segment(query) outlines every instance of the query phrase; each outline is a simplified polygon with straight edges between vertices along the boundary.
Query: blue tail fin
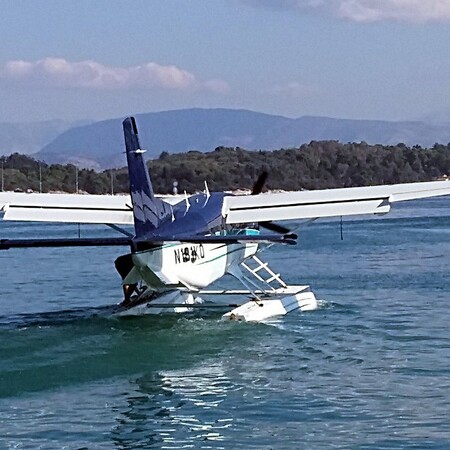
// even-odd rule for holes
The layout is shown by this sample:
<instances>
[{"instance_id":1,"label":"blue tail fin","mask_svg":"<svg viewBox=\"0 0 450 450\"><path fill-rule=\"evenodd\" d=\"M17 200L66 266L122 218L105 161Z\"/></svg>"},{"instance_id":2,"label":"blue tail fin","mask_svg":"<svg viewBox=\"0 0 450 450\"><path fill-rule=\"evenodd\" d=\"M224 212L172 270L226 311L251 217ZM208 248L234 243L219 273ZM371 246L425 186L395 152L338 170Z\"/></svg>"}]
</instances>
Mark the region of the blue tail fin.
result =
<instances>
[{"instance_id":1,"label":"blue tail fin","mask_svg":"<svg viewBox=\"0 0 450 450\"><path fill-rule=\"evenodd\" d=\"M149 173L142 155L144 152L140 147L137 128L134 117L128 117L123 122L124 133L129 176L131 200L132 199L136 237L143 237L154 234L155 231L166 218L170 216L170 208L165 202L155 197L152 186Z\"/></svg>"}]
</instances>

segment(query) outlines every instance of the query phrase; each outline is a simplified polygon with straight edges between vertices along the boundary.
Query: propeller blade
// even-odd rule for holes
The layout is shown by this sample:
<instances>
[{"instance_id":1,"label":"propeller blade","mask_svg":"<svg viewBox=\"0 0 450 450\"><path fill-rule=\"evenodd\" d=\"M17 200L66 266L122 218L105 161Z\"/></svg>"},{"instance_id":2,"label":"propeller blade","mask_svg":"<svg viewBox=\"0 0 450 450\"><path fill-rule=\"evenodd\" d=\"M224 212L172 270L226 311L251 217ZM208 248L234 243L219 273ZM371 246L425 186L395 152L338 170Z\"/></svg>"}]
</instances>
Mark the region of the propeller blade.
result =
<instances>
[{"instance_id":1,"label":"propeller blade","mask_svg":"<svg viewBox=\"0 0 450 450\"><path fill-rule=\"evenodd\" d=\"M266 221L264 222L259 222L259 226L260 226L274 232L282 234L288 234L292 231L281 225L275 223L271 221ZM267 179L268 175L268 171L263 171L258 177L258 178L254 184L252 190L251 195L257 195L261 193L263 189Z\"/></svg>"},{"instance_id":2,"label":"propeller blade","mask_svg":"<svg viewBox=\"0 0 450 450\"><path fill-rule=\"evenodd\" d=\"M268 175L267 171L263 171L258 177L258 178L254 184L252 190L251 195L257 195L261 193L266 182Z\"/></svg>"},{"instance_id":3,"label":"propeller blade","mask_svg":"<svg viewBox=\"0 0 450 450\"><path fill-rule=\"evenodd\" d=\"M291 230L279 224L277 224L271 221L267 221L263 222L259 222L259 226L260 226L274 232L282 234L287 234L291 233Z\"/></svg>"}]
</instances>

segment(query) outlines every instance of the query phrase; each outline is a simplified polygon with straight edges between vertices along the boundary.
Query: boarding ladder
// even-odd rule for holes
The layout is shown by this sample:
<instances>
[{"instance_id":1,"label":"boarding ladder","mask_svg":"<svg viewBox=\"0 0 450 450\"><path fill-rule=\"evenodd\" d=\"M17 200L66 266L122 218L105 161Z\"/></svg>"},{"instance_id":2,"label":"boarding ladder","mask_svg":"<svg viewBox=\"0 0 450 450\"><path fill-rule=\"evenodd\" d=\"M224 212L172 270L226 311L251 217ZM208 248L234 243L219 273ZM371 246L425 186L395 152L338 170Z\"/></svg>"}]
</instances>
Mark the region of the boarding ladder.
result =
<instances>
[{"instance_id":1,"label":"boarding ladder","mask_svg":"<svg viewBox=\"0 0 450 450\"><path fill-rule=\"evenodd\" d=\"M264 291L275 292L280 288L286 288L287 284L282 280L280 274L272 271L266 262L261 261L256 255L254 255L247 259L240 264L242 268L246 270L250 274L260 282L261 286L243 273L244 279L258 289L262 287Z\"/></svg>"}]
</instances>

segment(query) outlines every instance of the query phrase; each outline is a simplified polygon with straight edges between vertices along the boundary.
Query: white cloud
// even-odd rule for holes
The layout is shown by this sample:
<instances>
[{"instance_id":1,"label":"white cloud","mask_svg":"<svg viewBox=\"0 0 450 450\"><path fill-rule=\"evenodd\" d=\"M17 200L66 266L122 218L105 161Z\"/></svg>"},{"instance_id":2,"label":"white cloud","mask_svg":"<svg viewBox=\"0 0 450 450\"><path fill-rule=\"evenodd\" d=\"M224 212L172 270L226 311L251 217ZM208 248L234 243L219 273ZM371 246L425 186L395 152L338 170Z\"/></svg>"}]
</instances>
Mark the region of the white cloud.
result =
<instances>
[{"instance_id":1,"label":"white cloud","mask_svg":"<svg viewBox=\"0 0 450 450\"><path fill-rule=\"evenodd\" d=\"M338 15L343 18L361 22L371 22L389 20L409 22L448 21L450 20L450 0L377 0L376 2L369 0L340 0L338 7Z\"/></svg>"},{"instance_id":2,"label":"white cloud","mask_svg":"<svg viewBox=\"0 0 450 450\"><path fill-rule=\"evenodd\" d=\"M161 65L154 62L149 62L141 65L128 67L111 67L91 60L72 62L62 58L48 57L34 62L19 60L8 61L0 70L0 79L8 80L18 83L42 86L75 87L95 89L152 88L160 88L182 90L202 90L220 93L226 92L229 88L225 80L215 79L204 81L199 80L191 73L174 65Z\"/></svg>"},{"instance_id":3,"label":"white cloud","mask_svg":"<svg viewBox=\"0 0 450 450\"><path fill-rule=\"evenodd\" d=\"M334 15L342 19L359 22L395 21L419 23L434 21L450 21L450 0L241 0L242 2L256 6L264 6L274 8L281 8L296 9L302 12L321 13L326 13Z\"/></svg>"}]
</instances>

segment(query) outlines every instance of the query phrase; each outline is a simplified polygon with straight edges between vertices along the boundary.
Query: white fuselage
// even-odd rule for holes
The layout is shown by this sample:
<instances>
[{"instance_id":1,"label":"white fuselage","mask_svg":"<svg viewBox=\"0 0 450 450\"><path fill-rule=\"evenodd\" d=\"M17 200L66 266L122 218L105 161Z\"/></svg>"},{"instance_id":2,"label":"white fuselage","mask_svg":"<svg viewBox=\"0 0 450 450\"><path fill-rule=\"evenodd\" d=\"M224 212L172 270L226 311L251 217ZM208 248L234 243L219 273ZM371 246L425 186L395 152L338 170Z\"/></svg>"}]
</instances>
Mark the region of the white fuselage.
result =
<instances>
[{"instance_id":1,"label":"white fuselage","mask_svg":"<svg viewBox=\"0 0 450 450\"><path fill-rule=\"evenodd\" d=\"M174 289L184 289L192 291L196 291L206 287L223 276L234 266L239 264L247 258L255 254L258 248L257 243L209 244L170 242L157 248L134 253L132 257L134 267L123 281L124 284L129 284L143 282L151 291L162 292Z\"/></svg>"}]
</instances>

